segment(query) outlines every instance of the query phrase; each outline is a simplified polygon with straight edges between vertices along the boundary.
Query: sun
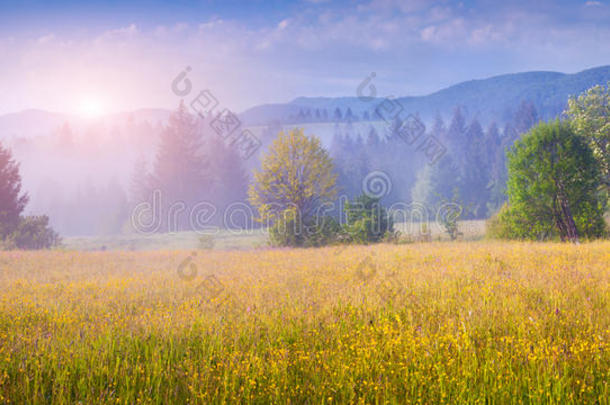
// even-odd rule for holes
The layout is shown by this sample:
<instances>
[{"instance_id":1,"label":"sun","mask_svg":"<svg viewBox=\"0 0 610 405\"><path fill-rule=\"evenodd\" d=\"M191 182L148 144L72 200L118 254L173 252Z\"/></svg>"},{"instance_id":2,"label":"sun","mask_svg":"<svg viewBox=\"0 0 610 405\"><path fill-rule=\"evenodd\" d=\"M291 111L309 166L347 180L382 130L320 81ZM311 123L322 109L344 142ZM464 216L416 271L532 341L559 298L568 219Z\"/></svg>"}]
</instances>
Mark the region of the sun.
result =
<instances>
[{"instance_id":1,"label":"sun","mask_svg":"<svg viewBox=\"0 0 610 405\"><path fill-rule=\"evenodd\" d=\"M91 97L85 97L80 100L78 108L78 114L86 118L95 118L100 116L106 113L105 105L99 98Z\"/></svg>"}]
</instances>

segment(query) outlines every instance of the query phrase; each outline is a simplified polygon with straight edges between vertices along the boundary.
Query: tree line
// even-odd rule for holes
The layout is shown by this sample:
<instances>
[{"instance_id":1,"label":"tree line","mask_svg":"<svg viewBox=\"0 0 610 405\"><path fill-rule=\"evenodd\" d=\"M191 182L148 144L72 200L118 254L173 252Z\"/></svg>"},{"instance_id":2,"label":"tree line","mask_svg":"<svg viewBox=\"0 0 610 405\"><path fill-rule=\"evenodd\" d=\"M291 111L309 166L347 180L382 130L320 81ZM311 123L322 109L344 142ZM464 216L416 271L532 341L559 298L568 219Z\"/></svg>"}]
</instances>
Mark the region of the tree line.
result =
<instances>
[{"instance_id":1,"label":"tree line","mask_svg":"<svg viewBox=\"0 0 610 405\"><path fill-rule=\"evenodd\" d=\"M447 143L452 152L438 163L420 170L412 190L413 200L455 202L474 218L493 214L488 227L490 236L513 239L578 241L606 236L607 228L604 218L610 193L610 85L594 87L578 97L570 99L563 118L547 123L539 121L532 104L522 103L512 124L507 124L501 136L494 123L485 132L475 118L468 126L459 108L455 111L450 127L446 130L441 118L437 119L432 132ZM362 193L358 180L372 167L399 172L416 166L414 159L404 160L404 147L400 147L399 132L402 122L394 122L382 139L372 127L365 141L359 134L354 141L350 135L335 134L330 153L322 148L317 138L305 136L300 130L281 133L271 146L250 188L250 201L259 210L259 220L271 225L270 231L271 241L279 245L312 246L343 241L362 242L378 241L387 234L393 237L392 213L383 209L378 199ZM352 195L353 200L344 203L350 220L345 224L338 223L335 216L319 209L334 200L340 187ZM453 239L457 233L455 221L445 224ZM408 176L398 176L397 180L408 181Z\"/></svg>"},{"instance_id":2,"label":"tree line","mask_svg":"<svg viewBox=\"0 0 610 405\"><path fill-rule=\"evenodd\" d=\"M531 102L523 102L501 131L494 122L484 129L475 117L468 121L460 107L456 108L448 127L439 115L427 133L445 145L448 153L432 164L401 136L403 122L395 119L380 130L372 125L365 137L355 132L349 121L342 125L337 123L330 148L326 150L317 138L305 136L302 131L281 132L272 142L251 182L246 164L236 151L211 132L208 122L193 117L182 103L162 129L154 160L138 159L133 170L128 198L122 197L117 211L126 217L140 203L152 204L155 191L161 192L162 199L154 220L158 220L157 232L192 230L193 223L187 214L204 201L219 212L207 213L206 224L223 224L221 209L235 202L249 202L278 245L318 245L340 241L374 241L396 236L393 230L393 212L383 209L381 198L362 193L362 181L371 170L386 173L391 183L382 203L416 202L435 207L451 201L463 208L462 218L492 218L489 222L489 235L507 238L577 240L604 236L606 229L603 216L607 208L610 183L610 134L609 111L610 99L608 87L597 86L570 100L561 121L541 123ZM22 214L29 198L21 189L19 167L8 149L0 147L0 237L4 248L50 247L59 243L60 237L50 228L48 216L27 217ZM319 211L326 204L335 201L339 193L348 199L341 204L347 213L347 224L338 220L336 207ZM455 223L447 223L452 235L458 234ZM271 137L279 128L269 128L263 136ZM117 218L116 223L125 225L126 218ZM299 229L299 233L287 233L286 229ZM251 218L241 218L245 225Z\"/></svg>"}]
</instances>

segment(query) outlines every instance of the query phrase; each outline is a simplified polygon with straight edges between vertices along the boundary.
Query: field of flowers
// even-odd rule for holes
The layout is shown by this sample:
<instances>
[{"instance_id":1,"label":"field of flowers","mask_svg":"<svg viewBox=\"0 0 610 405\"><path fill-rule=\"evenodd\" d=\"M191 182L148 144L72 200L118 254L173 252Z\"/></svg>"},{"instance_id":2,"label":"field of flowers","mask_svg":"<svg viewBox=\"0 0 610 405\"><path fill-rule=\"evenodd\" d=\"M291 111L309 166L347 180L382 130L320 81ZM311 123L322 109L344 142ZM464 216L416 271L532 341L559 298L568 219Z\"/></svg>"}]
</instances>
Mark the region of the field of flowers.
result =
<instances>
[{"instance_id":1,"label":"field of flowers","mask_svg":"<svg viewBox=\"0 0 610 405\"><path fill-rule=\"evenodd\" d=\"M610 391L610 241L578 245L486 242L436 242L423 244L360 246L337 248L236 251L76 252L0 252L0 403L223 403L234 402L251 403L609 403Z\"/></svg>"}]
</instances>

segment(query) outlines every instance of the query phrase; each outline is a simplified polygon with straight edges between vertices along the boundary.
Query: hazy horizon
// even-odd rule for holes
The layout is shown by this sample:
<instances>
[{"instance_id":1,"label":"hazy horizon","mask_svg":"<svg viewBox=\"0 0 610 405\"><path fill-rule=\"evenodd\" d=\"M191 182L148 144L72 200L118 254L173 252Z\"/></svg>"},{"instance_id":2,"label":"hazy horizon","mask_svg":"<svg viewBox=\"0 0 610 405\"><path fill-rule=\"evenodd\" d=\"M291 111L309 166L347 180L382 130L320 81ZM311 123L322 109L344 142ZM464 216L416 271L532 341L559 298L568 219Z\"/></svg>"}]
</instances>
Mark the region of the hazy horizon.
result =
<instances>
[{"instance_id":1,"label":"hazy horizon","mask_svg":"<svg viewBox=\"0 0 610 405\"><path fill-rule=\"evenodd\" d=\"M11 111L0 114L2 116L21 113L31 111L37 111L69 116L70 118L79 119L83 121L93 121L99 118L120 114L124 114L142 111L147 111L162 110L168 112L175 110L181 99L178 98L173 106L152 106L144 105L125 110L109 111L105 111L99 115L89 116L81 114L77 112L51 110L40 108L27 108L16 111ZM485 77L475 77L451 84L425 93L413 95L396 95L392 97L418 97L427 96L433 94L460 84L475 81L481 81L501 76L514 75L524 73L557 73L569 75L575 74L592 69L605 67L610 65L600 65L598 66L591 66L581 70L572 72L565 72L549 70L509 72ZM289 104L300 98L316 99L350 97L358 97L355 91L354 94L350 94L331 96L321 94L317 95L299 95L289 99L271 101L267 103L256 104L247 106L241 110L235 111L238 115L254 107L263 105L282 104ZM377 95L380 101L384 98L380 95ZM363 78L359 84L367 78Z\"/></svg>"},{"instance_id":2,"label":"hazy horizon","mask_svg":"<svg viewBox=\"0 0 610 405\"><path fill-rule=\"evenodd\" d=\"M384 96L412 96L428 94L463 81L523 71L552 71L572 73L607 64L610 47L610 7L606 1L511 2L470 1L462 2L409 0L405 1L380 0L334 2L306 0L294 2L219 2L213 1L173 4L162 2L91 2L83 5L73 1L60 1L49 4L41 1L3 2L0 15L0 50L11 63L4 63L0 69L0 84L8 96L0 96L0 115L31 109L90 116L147 108L174 109L177 99L168 84L188 66L192 69L189 76L195 88L210 88L223 105L235 111L262 104L287 102L301 96L320 97L352 96L363 79L375 71L377 92Z\"/></svg>"}]
</instances>

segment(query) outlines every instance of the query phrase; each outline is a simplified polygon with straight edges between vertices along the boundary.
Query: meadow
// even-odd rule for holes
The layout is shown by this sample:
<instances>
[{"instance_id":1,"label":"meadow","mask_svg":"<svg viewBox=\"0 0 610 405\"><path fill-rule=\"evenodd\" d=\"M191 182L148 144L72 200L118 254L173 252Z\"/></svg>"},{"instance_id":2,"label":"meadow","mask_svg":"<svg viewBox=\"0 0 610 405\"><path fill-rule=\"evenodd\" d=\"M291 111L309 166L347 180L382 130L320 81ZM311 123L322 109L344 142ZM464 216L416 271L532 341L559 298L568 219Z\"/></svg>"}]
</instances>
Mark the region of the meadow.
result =
<instances>
[{"instance_id":1,"label":"meadow","mask_svg":"<svg viewBox=\"0 0 610 405\"><path fill-rule=\"evenodd\" d=\"M215 232L204 232L184 231L169 233L144 234L135 232L116 235L77 236L65 237L62 242L63 248L68 250L91 251L120 250L140 251L192 249L219 250L246 250L268 246L268 230L257 228L248 230L235 230L219 229ZM479 240L485 237L485 220L464 220L458 221L461 234L460 240ZM417 241L423 224L415 222L396 222L393 228L407 239L413 241ZM430 224L426 224L429 231L431 240L440 241L449 240L449 236L435 221Z\"/></svg>"},{"instance_id":2,"label":"meadow","mask_svg":"<svg viewBox=\"0 0 610 405\"><path fill-rule=\"evenodd\" d=\"M0 403L122 403L300 403L319 404L342 403L525 403L608 403L610 375L610 242L592 242L579 245L473 241L292 249L263 249L242 251L188 250L77 252L70 251L0 252Z\"/></svg>"}]
</instances>

